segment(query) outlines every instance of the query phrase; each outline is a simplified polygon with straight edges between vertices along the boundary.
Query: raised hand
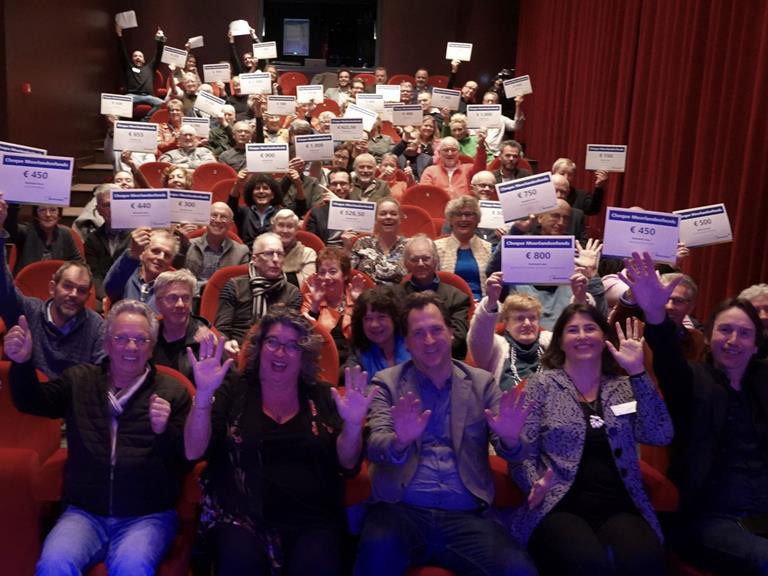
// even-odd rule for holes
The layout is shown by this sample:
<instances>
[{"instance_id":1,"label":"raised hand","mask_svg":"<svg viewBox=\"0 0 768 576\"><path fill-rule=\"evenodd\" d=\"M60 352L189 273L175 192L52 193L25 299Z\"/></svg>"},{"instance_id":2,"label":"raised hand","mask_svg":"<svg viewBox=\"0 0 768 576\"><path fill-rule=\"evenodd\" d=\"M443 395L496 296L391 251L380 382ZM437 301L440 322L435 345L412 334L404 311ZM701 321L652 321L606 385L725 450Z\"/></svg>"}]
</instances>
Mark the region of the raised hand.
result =
<instances>
[{"instance_id":1,"label":"raised hand","mask_svg":"<svg viewBox=\"0 0 768 576\"><path fill-rule=\"evenodd\" d=\"M306 279L309 290L311 308L313 312L318 313L325 298L325 291L323 288L321 283L316 274L313 274Z\"/></svg>"},{"instance_id":2,"label":"raised hand","mask_svg":"<svg viewBox=\"0 0 768 576\"><path fill-rule=\"evenodd\" d=\"M224 339L219 339L218 344L214 343L213 334L200 343L198 357L197 359L191 349L187 346L187 355L193 371L194 379L197 390L197 401L205 403L210 403L215 392L221 384L234 360L230 358L225 361L222 366L221 361L224 344Z\"/></svg>"},{"instance_id":3,"label":"raised hand","mask_svg":"<svg viewBox=\"0 0 768 576\"><path fill-rule=\"evenodd\" d=\"M587 297L587 288L588 280L586 276L580 268L570 277L570 283L573 295L573 301L576 303L586 304L588 302Z\"/></svg>"},{"instance_id":4,"label":"raised hand","mask_svg":"<svg viewBox=\"0 0 768 576\"><path fill-rule=\"evenodd\" d=\"M543 476L538 479L533 485L529 494L528 501L528 505L531 510L541 505L548 491L552 484L554 477L554 471L548 467Z\"/></svg>"},{"instance_id":5,"label":"raised hand","mask_svg":"<svg viewBox=\"0 0 768 576\"><path fill-rule=\"evenodd\" d=\"M533 406L524 406L525 400L525 392L519 388L514 388L503 393L499 403L499 411L496 416L489 408L484 410L487 422L492 431L498 436L507 447L513 447L517 445L521 431Z\"/></svg>"},{"instance_id":6,"label":"raised hand","mask_svg":"<svg viewBox=\"0 0 768 576\"><path fill-rule=\"evenodd\" d=\"M415 441L422 436L431 415L431 410L421 411L421 400L412 392L408 392L405 396L400 397L396 403L391 407L391 415L396 438L396 449L402 451Z\"/></svg>"},{"instance_id":7,"label":"raised hand","mask_svg":"<svg viewBox=\"0 0 768 576\"><path fill-rule=\"evenodd\" d=\"M499 298L503 287L503 272L495 272L486 279L486 288L487 302L486 306L487 310L492 312L498 309Z\"/></svg>"},{"instance_id":8,"label":"raised hand","mask_svg":"<svg viewBox=\"0 0 768 576\"><path fill-rule=\"evenodd\" d=\"M130 254L133 258L138 259L144 250L149 244L152 231L150 227L140 227L135 229L131 232L130 247Z\"/></svg>"},{"instance_id":9,"label":"raised hand","mask_svg":"<svg viewBox=\"0 0 768 576\"><path fill-rule=\"evenodd\" d=\"M26 362L31 358L33 346L32 335L25 316L21 315L18 320L18 324L10 329L6 335L4 341L4 347L5 353L13 362L20 363Z\"/></svg>"},{"instance_id":10,"label":"raised hand","mask_svg":"<svg viewBox=\"0 0 768 576\"><path fill-rule=\"evenodd\" d=\"M643 311L647 322L651 324L657 324L662 322L666 315L665 306L672 292L683 277L677 278L665 286L661 282L656 272L653 260L649 253L645 252L641 255L635 251L631 258L625 258L625 273L618 273L619 278L630 287L634 299Z\"/></svg>"},{"instance_id":11,"label":"raised hand","mask_svg":"<svg viewBox=\"0 0 768 576\"><path fill-rule=\"evenodd\" d=\"M349 291L350 297L354 303L357 299L367 287L367 284L364 277L360 275L352 275L349 285Z\"/></svg>"},{"instance_id":12,"label":"raised hand","mask_svg":"<svg viewBox=\"0 0 768 576\"><path fill-rule=\"evenodd\" d=\"M595 181L594 185L596 188L600 188L604 187L608 179L608 172L604 170L597 170L595 173Z\"/></svg>"},{"instance_id":13,"label":"raised hand","mask_svg":"<svg viewBox=\"0 0 768 576\"><path fill-rule=\"evenodd\" d=\"M643 344L644 340L642 337L643 325L641 321L631 316L627 321L627 330L626 337L619 321L615 325L619 346L618 350L610 341L606 340L606 346L617 362L630 376L642 373L644 370L644 355Z\"/></svg>"},{"instance_id":14,"label":"raised hand","mask_svg":"<svg viewBox=\"0 0 768 576\"><path fill-rule=\"evenodd\" d=\"M346 425L362 427L370 404L377 389L375 385L366 391L368 380L368 374L359 367L359 366L345 368L345 393L343 397L335 387L331 388L331 394L336 404L338 412Z\"/></svg>"},{"instance_id":15,"label":"raised hand","mask_svg":"<svg viewBox=\"0 0 768 576\"><path fill-rule=\"evenodd\" d=\"M584 247L578 242L576 242L577 254L575 261L576 266L584 269L584 274L589 278L594 277L597 272L600 256L602 249L602 245L601 240L589 238Z\"/></svg>"},{"instance_id":16,"label":"raised hand","mask_svg":"<svg viewBox=\"0 0 768 576\"><path fill-rule=\"evenodd\" d=\"M151 427L155 434L161 434L165 431L171 411L171 403L155 394L150 397L149 406L149 415Z\"/></svg>"}]
</instances>

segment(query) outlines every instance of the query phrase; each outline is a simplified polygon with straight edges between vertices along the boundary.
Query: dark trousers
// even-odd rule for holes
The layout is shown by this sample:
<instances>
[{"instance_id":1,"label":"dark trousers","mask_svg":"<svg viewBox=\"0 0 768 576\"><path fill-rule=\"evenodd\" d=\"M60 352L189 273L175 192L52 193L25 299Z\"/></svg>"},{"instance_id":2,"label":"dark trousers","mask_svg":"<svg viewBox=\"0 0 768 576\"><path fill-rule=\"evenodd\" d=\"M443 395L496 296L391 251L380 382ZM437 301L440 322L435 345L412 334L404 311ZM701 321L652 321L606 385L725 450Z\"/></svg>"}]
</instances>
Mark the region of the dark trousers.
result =
<instances>
[{"instance_id":1,"label":"dark trousers","mask_svg":"<svg viewBox=\"0 0 768 576\"><path fill-rule=\"evenodd\" d=\"M355 576L397 576L405 574L408 567L429 565L443 567L463 576L527 576L536 574L533 564L527 554L512 538L504 527L478 513L444 511L397 504L378 503L371 506L365 516L354 572Z\"/></svg>"},{"instance_id":2,"label":"dark trousers","mask_svg":"<svg viewBox=\"0 0 768 576\"><path fill-rule=\"evenodd\" d=\"M281 534L281 544L283 567L281 574L285 576L337 576L343 573L342 552L342 533L336 526L328 526ZM271 564L265 540L245 528L229 524L223 524L214 528L211 535L214 549L214 559L215 573L219 576L269 576L271 572Z\"/></svg>"},{"instance_id":3,"label":"dark trousers","mask_svg":"<svg viewBox=\"0 0 768 576\"><path fill-rule=\"evenodd\" d=\"M593 526L580 516L566 512L553 512L544 517L534 531L529 542L529 549L542 576L593 575L661 575L665 573L663 548L655 532L642 517L636 514L624 513L611 516L599 526Z\"/></svg>"}]
</instances>

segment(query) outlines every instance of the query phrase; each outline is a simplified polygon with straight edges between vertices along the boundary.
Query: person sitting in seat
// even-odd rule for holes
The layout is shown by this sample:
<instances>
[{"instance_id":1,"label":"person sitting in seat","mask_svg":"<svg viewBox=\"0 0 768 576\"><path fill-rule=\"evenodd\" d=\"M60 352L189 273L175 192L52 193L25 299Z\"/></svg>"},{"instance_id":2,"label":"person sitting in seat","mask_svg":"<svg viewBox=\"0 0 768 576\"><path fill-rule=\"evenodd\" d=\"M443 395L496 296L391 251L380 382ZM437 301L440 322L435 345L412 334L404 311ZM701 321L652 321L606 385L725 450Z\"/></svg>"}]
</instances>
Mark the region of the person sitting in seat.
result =
<instances>
[{"instance_id":1,"label":"person sitting in seat","mask_svg":"<svg viewBox=\"0 0 768 576\"><path fill-rule=\"evenodd\" d=\"M45 540L36 574L81 574L97 563L104 561L110 574L153 575L169 548L177 530L176 503L180 493L184 473L190 469L183 450L183 424L192 402L183 384L158 372L150 360L157 337L158 326L154 311L144 304L129 299L115 304L107 317L103 342L108 358L102 365L82 364L68 368L57 378L43 385L38 380L31 360L34 348L39 346L24 317L9 332L5 340L5 352L11 360L10 385L15 405L20 411L44 417L65 419L68 451L63 490L66 508Z\"/></svg>"},{"instance_id":2,"label":"person sitting in seat","mask_svg":"<svg viewBox=\"0 0 768 576\"><path fill-rule=\"evenodd\" d=\"M107 295L113 303L123 299L134 299L145 303L154 309L154 282L158 275L170 268L177 251L177 241L173 234L163 229L153 230L142 226L131 232L130 246L114 263L107 274L104 283L104 288Z\"/></svg>"}]
</instances>

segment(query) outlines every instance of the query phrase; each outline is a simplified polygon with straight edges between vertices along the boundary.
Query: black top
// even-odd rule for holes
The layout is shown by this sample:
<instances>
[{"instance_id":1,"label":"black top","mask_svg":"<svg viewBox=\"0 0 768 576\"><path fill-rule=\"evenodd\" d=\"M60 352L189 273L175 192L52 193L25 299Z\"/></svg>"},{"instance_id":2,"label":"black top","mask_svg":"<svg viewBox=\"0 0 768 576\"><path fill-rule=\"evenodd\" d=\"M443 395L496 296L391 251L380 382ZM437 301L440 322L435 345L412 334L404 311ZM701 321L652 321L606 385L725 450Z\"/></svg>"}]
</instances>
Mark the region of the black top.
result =
<instances>
[{"instance_id":1,"label":"black top","mask_svg":"<svg viewBox=\"0 0 768 576\"><path fill-rule=\"evenodd\" d=\"M601 403L598 399L594 408L590 403L580 402L585 418L586 434L584 447L576 477L569 491L552 511L555 512L570 512L585 519L592 525L598 526L611 516L621 513L637 513L636 507L629 496L615 463L602 418L603 413Z\"/></svg>"},{"instance_id":2,"label":"black top","mask_svg":"<svg viewBox=\"0 0 768 576\"><path fill-rule=\"evenodd\" d=\"M212 437L206 457L209 463L204 478L205 492L203 522L210 527L216 524L238 522L255 530L284 530L303 529L330 524L344 525L343 474L347 472L339 467L336 449L336 439L342 428L342 421L337 412L327 384L300 385L300 411L294 418L282 424L277 423L263 413L259 382L248 382L245 376L224 383L217 393L212 414Z\"/></svg>"}]
</instances>

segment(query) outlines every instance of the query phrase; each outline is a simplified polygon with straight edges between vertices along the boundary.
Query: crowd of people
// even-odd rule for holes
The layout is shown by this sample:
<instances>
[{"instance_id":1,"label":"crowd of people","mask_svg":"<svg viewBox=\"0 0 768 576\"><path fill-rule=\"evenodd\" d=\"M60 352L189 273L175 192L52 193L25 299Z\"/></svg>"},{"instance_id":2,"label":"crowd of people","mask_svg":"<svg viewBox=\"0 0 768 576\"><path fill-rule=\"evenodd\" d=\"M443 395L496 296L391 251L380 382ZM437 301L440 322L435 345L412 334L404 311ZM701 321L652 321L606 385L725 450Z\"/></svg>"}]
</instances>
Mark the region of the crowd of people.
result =
<instances>
[{"instance_id":1,"label":"crowd of people","mask_svg":"<svg viewBox=\"0 0 768 576\"><path fill-rule=\"evenodd\" d=\"M595 171L593 191L575 189L576 162L563 156L550 166L558 204L498 229L481 228L481 200L498 200L496 184L529 176L522 145L513 137L525 121L521 98L505 98L502 70L484 93L473 79L457 84L460 63L452 60L449 86L461 90L459 110L434 109L427 69L400 85L401 102L422 105L423 124L399 129L397 145L377 121L364 140L338 142L328 165L296 156L294 135L328 133L333 111L314 115L315 103L298 106L294 117L269 116L264 95L242 95L237 74L262 70L272 74L273 92L280 93L278 69L236 49L236 38L229 34L231 82L203 85L191 51L184 69L171 69L165 99L156 96L153 83L165 37L157 30L157 53L149 63L140 51L128 52L118 25L125 91L155 112L167 109L154 154L116 150L113 181L100 185L73 229L84 240L82 255L57 206L33 206L31 223L20 223L19 206L0 199L0 315L5 324L4 355L12 362L10 386L18 410L65 421L69 453L64 483L65 510L44 541L38 574L76 574L103 560L112 574L154 574L176 534L175 506L183 478L197 461L205 461L199 535L194 545L196 574L395 575L415 566L440 566L461 575L664 574L666 546L701 567L724 574L768 574L768 284L757 284L717 306L703 323L695 314L697 285L682 269L688 249L680 244L676 265L658 265L646 252L624 259L601 257L602 241L590 236L586 218L602 211L608 174ZM111 191L148 186L138 167L156 159L169 162L162 186L190 190L192 169L207 162L227 164L238 174L226 202L213 202L205 228L181 222L168 229L112 229ZM574 272L568 284L553 286L504 282L499 241L503 235L575 236ZM680 511L660 523L643 482L639 445L669 446L669 476L680 492ZM403 191L417 183L436 185L450 197L435 234L404 235ZM374 233L329 228L330 199L362 200L376 204ZM284 176L247 172L245 147L249 142L287 142L292 159ZM21 294L14 277L25 265L42 260L64 260L50 280L46 301ZM360 524L353 530L345 511L345 480L358 475L365 462L372 490ZM515 509L495 509L490 456L502 458L524 499ZM201 89L227 101L204 140L182 119L204 116L194 105ZM341 111L371 86L340 69L336 85L324 93ZM465 111L471 103L502 104L501 125L470 131ZM243 266L219 291L215 317L203 317L200 303L217 271ZM338 354L339 382L322 382L317 359L332 346ZM157 370L158 364L175 369L194 383L194 398L179 381ZM376 83L387 84L388 70L374 70ZM12 244L17 261L11 270L7 255ZM51 381L40 383L36 368Z\"/></svg>"}]
</instances>

